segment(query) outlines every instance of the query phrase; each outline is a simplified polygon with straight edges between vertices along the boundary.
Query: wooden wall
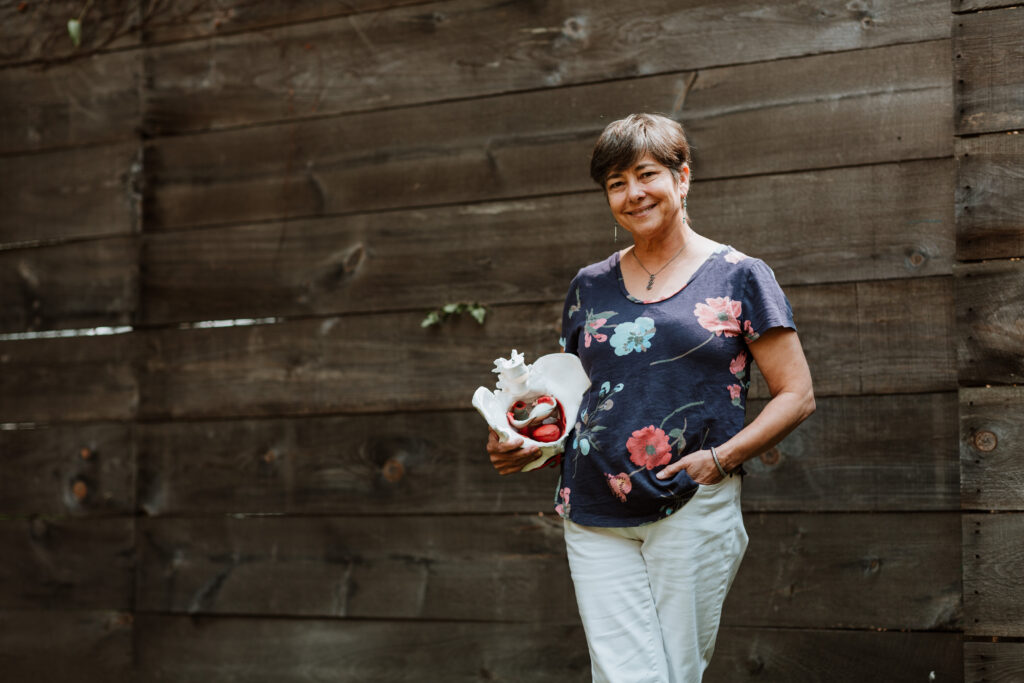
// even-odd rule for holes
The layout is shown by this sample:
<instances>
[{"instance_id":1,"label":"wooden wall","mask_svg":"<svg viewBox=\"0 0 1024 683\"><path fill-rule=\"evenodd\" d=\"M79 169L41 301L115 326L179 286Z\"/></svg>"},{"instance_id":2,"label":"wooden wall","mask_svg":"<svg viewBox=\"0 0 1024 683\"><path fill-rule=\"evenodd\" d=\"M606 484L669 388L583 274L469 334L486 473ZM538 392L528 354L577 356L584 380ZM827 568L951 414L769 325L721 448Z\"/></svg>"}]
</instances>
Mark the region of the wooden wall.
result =
<instances>
[{"instance_id":1,"label":"wooden wall","mask_svg":"<svg viewBox=\"0 0 1024 683\"><path fill-rule=\"evenodd\" d=\"M81 3L0 3L0 361L0 667L20 680L139 681L586 681L590 670L551 500L553 471L499 478L485 461L483 424L467 404L496 357L515 347L533 357L556 349L561 298L575 270L615 249L608 211L586 175L589 147L604 124L633 110L662 111L683 120L696 147L691 213L699 231L769 261L792 300L816 384L819 412L780 446L751 464L743 495L751 546L729 601L709 681L1011 681L1020 676L1024 507L1021 441L1022 255L1021 154L1024 7L954 0L647 2L641 11L624 3L373 0L107 2L92 5L77 52L61 32ZM419 327L425 312L446 302L476 300L490 308L485 326L461 317L429 330ZM68 336L22 333L97 327L118 333ZM768 397L758 381L753 409Z\"/></svg>"}]
</instances>

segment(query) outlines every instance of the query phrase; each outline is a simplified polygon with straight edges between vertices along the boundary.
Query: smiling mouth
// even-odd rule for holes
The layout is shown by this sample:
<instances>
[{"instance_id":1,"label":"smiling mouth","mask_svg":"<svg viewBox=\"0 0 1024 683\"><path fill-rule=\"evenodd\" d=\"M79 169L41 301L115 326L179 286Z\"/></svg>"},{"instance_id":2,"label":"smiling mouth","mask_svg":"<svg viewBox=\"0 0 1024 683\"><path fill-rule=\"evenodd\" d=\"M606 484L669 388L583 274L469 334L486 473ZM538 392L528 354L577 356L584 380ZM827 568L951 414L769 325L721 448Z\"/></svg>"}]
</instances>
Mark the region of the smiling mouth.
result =
<instances>
[{"instance_id":1,"label":"smiling mouth","mask_svg":"<svg viewBox=\"0 0 1024 683\"><path fill-rule=\"evenodd\" d=\"M635 217L645 215L651 211L657 204L656 202L645 206L631 211L627 211L626 213Z\"/></svg>"}]
</instances>

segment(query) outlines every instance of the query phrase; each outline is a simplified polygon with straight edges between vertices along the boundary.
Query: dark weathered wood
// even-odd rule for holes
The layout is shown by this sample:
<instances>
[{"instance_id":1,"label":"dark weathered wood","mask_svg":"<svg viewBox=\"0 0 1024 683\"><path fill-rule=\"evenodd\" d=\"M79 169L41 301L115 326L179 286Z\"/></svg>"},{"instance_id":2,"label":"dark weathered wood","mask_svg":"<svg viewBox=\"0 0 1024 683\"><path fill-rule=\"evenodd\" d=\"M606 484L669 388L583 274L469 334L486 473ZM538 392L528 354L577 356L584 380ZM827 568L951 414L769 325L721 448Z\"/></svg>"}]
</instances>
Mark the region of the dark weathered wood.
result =
<instances>
[{"instance_id":1,"label":"dark weathered wood","mask_svg":"<svg viewBox=\"0 0 1024 683\"><path fill-rule=\"evenodd\" d=\"M132 652L132 614L125 612L70 610L45 611L0 611L0 670L7 681L74 681L82 683L107 683L131 680Z\"/></svg>"},{"instance_id":2,"label":"dark weathered wood","mask_svg":"<svg viewBox=\"0 0 1024 683\"><path fill-rule=\"evenodd\" d=\"M137 212L139 197L136 186L140 148L137 143L126 142L114 144L0 158L0 207L0 244L4 244L96 235L130 234L137 230L138 221Z\"/></svg>"},{"instance_id":3,"label":"dark weathered wood","mask_svg":"<svg viewBox=\"0 0 1024 683\"><path fill-rule=\"evenodd\" d=\"M953 21L954 75L956 79L956 131L961 135L994 132L1024 128L1024 50L1020 38L1024 30L1024 14L1014 8L956 16Z\"/></svg>"},{"instance_id":4,"label":"dark weathered wood","mask_svg":"<svg viewBox=\"0 0 1024 683\"><path fill-rule=\"evenodd\" d=\"M1024 136L1015 134L998 134L958 139L956 145L957 157L956 208L957 240L957 257L962 260L988 259L1024 256L1024 155Z\"/></svg>"},{"instance_id":5,"label":"dark weathered wood","mask_svg":"<svg viewBox=\"0 0 1024 683\"><path fill-rule=\"evenodd\" d=\"M870 9L849 9L842 0L825 0L811 12L803 6L743 0L723 5L658 1L646 3L642 16L626 5L600 5L574 0L540 4L496 2L492 0L458 0L347 17L200 42L168 46L150 51L152 86L148 98L148 124L157 132L203 129L308 115L368 109L645 75L725 64L749 63L787 57L949 38L949 8L946 0L924 0L912 3L887 0L874 3ZM728 23L726 38L719 31Z\"/></svg>"},{"instance_id":6,"label":"dark weathered wood","mask_svg":"<svg viewBox=\"0 0 1024 683\"><path fill-rule=\"evenodd\" d=\"M482 681L528 681L532 683L584 683L591 680L589 658L582 627L542 624L421 623L405 621L358 621L327 619L280 619L177 617L141 615L136 618L138 681L142 683L311 683L315 681L386 681L390 683L478 683Z\"/></svg>"},{"instance_id":7,"label":"dark weathered wood","mask_svg":"<svg viewBox=\"0 0 1024 683\"><path fill-rule=\"evenodd\" d=\"M574 623L578 615L565 554L561 519L554 514L513 516L476 515L453 517L423 516L395 517L236 518L150 519L140 522L137 606L141 611L455 620ZM442 486L436 494L450 495Z\"/></svg>"},{"instance_id":8,"label":"dark weathered wood","mask_svg":"<svg viewBox=\"0 0 1024 683\"><path fill-rule=\"evenodd\" d=\"M140 52L115 52L109 54L97 55L49 68L38 65L0 70L0 100L5 104L0 110L0 153L6 153L136 139L141 124L140 97L142 59Z\"/></svg>"},{"instance_id":9,"label":"dark weathered wood","mask_svg":"<svg viewBox=\"0 0 1024 683\"><path fill-rule=\"evenodd\" d=\"M808 514L761 513L744 515L750 543L735 583L726 600L722 623L739 626L772 626L838 628L880 628L922 630L959 630L962 621L961 582L960 514L954 513Z\"/></svg>"},{"instance_id":10,"label":"dark weathered wood","mask_svg":"<svg viewBox=\"0 0 1024 683\"><path fill-rule=\"evenodd\" d=\"M455 102L156 140L147 150L147 229L453 203L592 189L586 165L595 139L606 124L637 109L678 113L695 143L695 178L704 179L947 156L951 153L951 126L948 114L951 95L948 70L948 40L748 65ZM947 219L948 194L910 220ZM836 200L821 207L856 214L864 200ZM936 192L939 187L925 184L917 192Z\"/></svg>"},{"instance_id":11,"label":"dark weathered wood","mask_svg":"<svg viewBox=\"0 0 1024 683\"><path fill-rule=\"evenodd\" d=\"M81 16L85 4L76 0L49 0L45 2L23 2L19 0L1 0L0 8L0 64L22 63L38 60L49 63L78 59L99 49L132 47L139 44L139 32L131 30L139 20L139 8L145 4L177 4L149 0L145 3L120 0L100 0L89 4L89 11L83 16L81 45L76 48L69 37L67 23L69 19Z\"/></svg>"},{"instance_id":12,"label":"dark weathered wood","mask_svg":"<svg viewBox=\"0 0 1024 683\"><path fill-rule=\"evenodd\" d=\"M141 411L147 418L241 416L465 408L476 386L491 383L492 360L516 348L532 358L556 351L562 303L495 307L482 327L466 316L428 330L420 327L423 313L366 314L252 326L185 330L171 329L144 331L146 365L141 371ZM819 396L946 391L955 388L955 368L950 335L952 331L951 278L921 278L904 281L792 287L789 291ZM752 399L768 395L763 379L755 374Z\"/></svg>"},{"instance_id":13,"label":"dark weathered wood","mask_svg":"<svg viewBox=\"0 0 1024 683\"><path fill-rule=\"evenodd\" d=\"M496 473L483 450L487 426L474 410L451 412L396 413L386 415L233 421L152 423L139 426L139 505L150 515L255 512L263 513L406 514L528 512L552 511L557 472L549 469L504 478Z\"/></svg>"},{"instance_id":14,"label":"dark weathered wood","mask_svg":"<svg viewBox=\"0 0 1024 683\"><path fill-rule=\"evenodd\" d=\"M27 519L0 519L0 554L4 559L0 566L0 610L34 609L101 609L124 610L132 607L132 590L134 527L134 518L99 518L78 520L38 517Z\"/></svg>"},{"instance_id":15,"label":"dark weathered wood","mask_svg":"<svg viewBox=\"0 0 1024 683\"><path fill-rule=\"evenodd\" d=\"M121 420L134 418L137 397L136 377L132 364L136 352L135 336L131 334L31 339L0 341L0 415L5 423L56 422L99 420Z\"/></svg>"},{"instance_id":16,"label":"dark weathered wood","mask_svg":"<svg viewBox=\"0 0 1024 683\"><path fill-rule=\"evenodd\" d=\"M550 512L557 474L554 470L507 477L497 476L483 452L484 424L474 411L288 419L152 423L139 426L139 505L150 515L258 512L263 513L400 514ZM747 510L926 510L958 509L960 504L955 436L956 395L950 394L819 399L815 416L764 458L748 462L743 504ZM750 406L750 416L760 410L763 400Z\"/></svg>"},{"instance_id":17,"label":"dark weathered wood","mask_svg":"<svg viewBox=\"0 0 1024 683\"><path fill-rule=\"evenodd\" d=\"M1024 298L1024 263L1018 259L961 265L956 268L955 291L959 377L961 384L973 385L990 384L1015 384L1024 380L1024 307L1021 303Z\"/></svg>"},{"instance_id":18,"label":"dark weathered wood","mask_svg":"<svg viewBox=\"0 0 1024 683\"><path fill-rule=\"evenodd\" d=\"M1024 643L1016 642L966 642L963 647L964 661L965 683L1014 683L1024 679Z\"/></svg>"},{"instance_id":19,"label":"dark weathered wood","mask_svg":"<svg viewBox=\"0 0 1024 683\"><path fill-rule=\"evenodd\" d=\"M0 430L0 451L3 455L4 476L0 478L0 514L85 515L118 513L129 514L133 512L135 465L130 427L126 424L104 423L68 427L55 427L13 430Z\"/></svg>"},{"instance_id":20,"label":"dark weathered wood","mask_svg":"<svg viewBox=\"0 0 1024 683\"><path fill-rule=\"evenodd\" d=\"M1005 387L965 388L960 390L960 443L961 497L964 509L989 510L1024 510L1024 402L1024 387Z\"/></svg>"},{"instance_id":21,"label":"dark weathered wood","mask_svg":"<svg viewBox=\"0 0 1024 683\"><path fill-rule=\"evenodd\" d=\"M863 683L868 680L889 683L918 683L930 681L960 681L964 672L960 634L951 633L917 633L762 629L725 627L720 631L713 658L703 680L707 683L735 683L748 680L764 683Z\"/></svg>"},{"instance_id":22,"label":"dark weathered wood","mask_svg":"<svg viewBox=\"0 0 1024 683\"><path fill-rule=\"evenodd\" d=\"M571 623L576 620L576 607L564 553L561 520L554 515L468 516L245 518L160 518L141 521L136 605L143 611L237 614ZM751 543L724 613L723 622L734 625L840 628L957 629L960 621L960 514L763 514L746 516Z\"/></svg>"},{"instance_id":23,"label":"dark weathered wood","mask_svg":"<svg viewBox=\"0 0 1024 683\"><path fill-rule=\"evenodd\" d=\"M1013 512L992 514L968 514L963 516L963 558L964 630L967 635L1024 637L1024 624L1020 617L1024 610L1024 586L1020 579L1024 572L1024 544L1020 543L1024 535L1024 514Z\"/></svg>"},{"instance_id":24,"label":"dark weathered wood","mask_svg":"<svg viewBox=\"0 0 1024 683\"><path fill-rule=\"evenodd\" d=\"M473 300L485 290L493 303L559 299L580 265L601 260L616 247L606 202L599 192L534 199L147 235L143 245L145 320L149 324L192 319L225 319L434 307L440 301ZM696 183L690 197L690 211L702 233L767 260L782 284L847 281L951 273L953 257L951 161L938 160ZM501 256L527 248L516 268L500 266Z\"/></svg>"},{"instance_id":25,"label":"dark weathered wood","mask_svg":"<svg viewBox=\"0 0 1024 683\"><path fill-rule=\"evenodd\" d=\"M41 247L0 250L0 332L85 328L97 326L114 326L131 324L137 306L139 249L136 237L118 237Z\"/></svg>"},{"instance_id":26,"label":"dark weathered wood","mask_svg":"<svg viewBox=\"0 0 1024 683\"><path fill-rule=\"evenodd\" d=\"M956 434L957 396L953 392L940 394L818 398L816 413L774 449L743 465L750 475L744 481L743 494L744 510L955 510L960 508L959 466L955 442ZM748 419L757 414L765 402L757 401L748 406Z\"/></svg>"}]
</instances>

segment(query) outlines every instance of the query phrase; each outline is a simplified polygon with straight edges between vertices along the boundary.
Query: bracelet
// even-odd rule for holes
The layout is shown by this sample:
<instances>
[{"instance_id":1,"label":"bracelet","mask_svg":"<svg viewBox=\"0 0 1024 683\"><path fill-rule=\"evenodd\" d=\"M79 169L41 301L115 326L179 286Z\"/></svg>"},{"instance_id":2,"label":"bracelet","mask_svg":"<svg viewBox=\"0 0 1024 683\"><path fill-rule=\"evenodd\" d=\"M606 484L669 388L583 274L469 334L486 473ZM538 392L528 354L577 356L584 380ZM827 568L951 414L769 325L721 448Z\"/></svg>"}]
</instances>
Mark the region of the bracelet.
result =
<instances>
[{"instance_id":1,"label":"bracelet","mask_svg":"<svg viewBox=\"0 0 1024 683\"><path fill-rule=\"evenodd\" d=\"M710 450L714 463L720 474L723 479L727 477L728 475L727 471L723 467L718 457L715 446L711 446Z\"/></svg>"}]
</instances>

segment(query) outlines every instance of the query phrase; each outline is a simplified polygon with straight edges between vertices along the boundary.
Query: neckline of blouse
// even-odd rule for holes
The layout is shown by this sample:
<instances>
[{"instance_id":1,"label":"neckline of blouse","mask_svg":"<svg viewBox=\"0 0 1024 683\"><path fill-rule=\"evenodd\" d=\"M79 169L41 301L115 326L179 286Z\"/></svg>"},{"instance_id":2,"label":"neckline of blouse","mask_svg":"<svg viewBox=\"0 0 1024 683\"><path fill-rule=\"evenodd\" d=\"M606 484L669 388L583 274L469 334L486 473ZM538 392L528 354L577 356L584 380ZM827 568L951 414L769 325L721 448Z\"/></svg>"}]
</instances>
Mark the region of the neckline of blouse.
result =
<instances>
[{"instance_id":1,"label":"neckline of blouse","mask_svg":"<svg viewBox=\"0 0 1024 683\"><path fill-rule=\"evenodd\" d=\"M627 300L638 305L648 305L662 303L675 297L688 288L716 257L726 252L731 248L727 245L719 244L701 263L683 286L667 296L660 299L648 301L639 299L630 294L625 285L624 278L621 268L621 252L615 251L612 256L620 291Z\"/></svg>"}]
</instances>

